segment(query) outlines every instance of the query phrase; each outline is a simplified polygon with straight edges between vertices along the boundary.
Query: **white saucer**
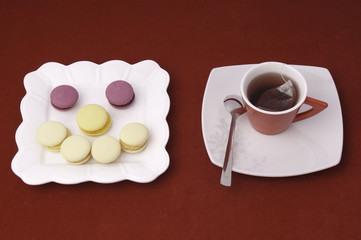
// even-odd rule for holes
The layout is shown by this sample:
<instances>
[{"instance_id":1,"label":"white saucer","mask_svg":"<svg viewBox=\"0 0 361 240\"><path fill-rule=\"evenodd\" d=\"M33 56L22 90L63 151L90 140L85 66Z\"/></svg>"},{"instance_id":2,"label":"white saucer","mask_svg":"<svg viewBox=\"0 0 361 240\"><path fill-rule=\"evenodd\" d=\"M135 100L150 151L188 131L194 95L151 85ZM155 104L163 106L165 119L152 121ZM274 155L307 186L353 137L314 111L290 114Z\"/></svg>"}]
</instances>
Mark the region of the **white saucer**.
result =
<instances>
[{"instance_id":1,"label":"white saucer","mask_svg":"<svg viewBox=\"0 0 361 240\"><path fill-rule=\"evenodd\" d=\"M308 66L292 65L305 76L308 86L308 96L327 102L329 107L314 117L293 124L284 133L271 136L260 134L251 127L245 114L239 117L235 130L233 150L233 171L249 175L269 177L282 177L300 175L319 171L337 165L340 161L343 144L343 125L341 108L337 91L331 75L328 70L324 68ZM240 65L216 68L211 71L204 94L202 110L202 128L205 145L211 162L222 168L231 118L223 105L224 98L228 95L234 94L239 95L239 90L241 78L252 65ZM300 111L307 109L303 106Z\"/></svg>"}]
</instances>

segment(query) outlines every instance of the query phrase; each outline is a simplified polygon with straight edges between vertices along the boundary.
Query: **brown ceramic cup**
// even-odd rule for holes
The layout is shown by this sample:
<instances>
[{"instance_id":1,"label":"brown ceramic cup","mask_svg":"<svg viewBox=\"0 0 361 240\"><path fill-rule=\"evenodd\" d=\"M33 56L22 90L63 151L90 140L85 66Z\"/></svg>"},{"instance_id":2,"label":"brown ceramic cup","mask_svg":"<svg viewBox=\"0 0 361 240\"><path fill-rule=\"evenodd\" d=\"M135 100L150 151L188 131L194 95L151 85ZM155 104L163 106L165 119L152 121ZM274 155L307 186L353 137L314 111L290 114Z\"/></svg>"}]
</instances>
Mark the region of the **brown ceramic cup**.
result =
<instances>
[{"instance_id":1,"label":"brown ceramic cup","mask_svg":"<svg viewBox=\"0 0 361 240\"><path fill-rule=\"evenodd\" d=\"M300 121L311 117L323 111L328 105L327 103L307 96L307 84L305 79L299 71L292 67L283 63L275 62L265 62L256 65L247 71L245 75L243 76L240 87L241 95L245 104L247 115L251 125L258 132L269 135L273 135L278 134L284 131L294 122ZM292 79L292 81L297 90L298 99L293 107L283 111L267 111L254 106L249 99L248 92L248 88L250 84L256 77L268 73L279 73ZM308 104L311 108L305 112L299 113L299 110L303 104Z\"/></svg>"}]
</instances>

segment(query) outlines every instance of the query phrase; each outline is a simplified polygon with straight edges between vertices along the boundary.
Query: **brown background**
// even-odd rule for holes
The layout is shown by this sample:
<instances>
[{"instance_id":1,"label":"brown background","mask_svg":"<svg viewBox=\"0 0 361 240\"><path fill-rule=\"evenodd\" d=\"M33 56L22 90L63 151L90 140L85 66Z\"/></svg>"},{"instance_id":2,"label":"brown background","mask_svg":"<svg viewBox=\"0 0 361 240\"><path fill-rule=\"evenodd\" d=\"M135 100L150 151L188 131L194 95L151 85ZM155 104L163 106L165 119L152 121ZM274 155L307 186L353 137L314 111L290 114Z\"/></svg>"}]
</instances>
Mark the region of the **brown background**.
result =
<instances>
[{"instance_id":1,"label":"brown background","mask_svg":"<svg viewBox=\"0 0 361 240\"><path fill-rule=\"evenodd\" d=\"M256 0L232 1L140 1L136 0L118 1L24 1L2 0L0 4L0 60L1 100L0 191L0 239L298 239L361 239L361 191L360 128L361 0L329 1L260 1ZM100 184L89 182L76 185L62 185L54 183L37 186L26 185L11 171L11 161L17 150L14 134L22 120L19 108L20 102L25 93L23 82L25 74L35 70L45 63L52 61L68 64L82 60L88 60L99 64L112 59L120 59L132 64L149 58L155 61L170 74L169 92L171 104L168 118L170 137L167 147L171 162L168 170L153 182L142 184L125 181L113 184ZM340 164L328 170L302 176L283 178L265 178L234 174L232 188L223 187L219 183L221 169L211 163L204 146L201 130L201 106L204 91L210 71L215 67L263 62L270 60L329 68L340 95L344 125L344 148Z\"/></svg>"}]
</instances>

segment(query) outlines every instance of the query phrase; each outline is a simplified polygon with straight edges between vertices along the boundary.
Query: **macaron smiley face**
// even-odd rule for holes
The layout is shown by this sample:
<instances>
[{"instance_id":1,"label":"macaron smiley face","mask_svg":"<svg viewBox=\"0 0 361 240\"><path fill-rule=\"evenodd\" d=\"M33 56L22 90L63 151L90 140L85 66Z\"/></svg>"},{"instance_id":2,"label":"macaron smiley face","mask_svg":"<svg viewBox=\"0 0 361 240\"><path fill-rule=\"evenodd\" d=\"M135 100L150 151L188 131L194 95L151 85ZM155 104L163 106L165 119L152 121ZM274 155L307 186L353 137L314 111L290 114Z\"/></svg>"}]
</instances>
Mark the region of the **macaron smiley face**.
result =
<instances>
[{"instance_id":1,"label":"macaron smiley face","mask_svg":"<svg viewBox=\"0 0 361 240\"><path fill-rule=\"evenodd\" d=\"M81 131L87 135L97 137L90 142L87 137L80 135L71 135L70 131L62 123L55 121L49 121L44 123L37 129L36 136L39 143L45 148L52 151L60 151L61 156L69 163L75 165L83 164L92 158L97 162L103 164L107 164L113 162L118 159L121 154L122 150L129 153L136 153L141 151L147 146L149 135L148 129L143 123L134 122L127 124L121 128L119 140L111 136L98 136L107 132L111 125L112 121L111 117L107 111L101 106L97 104L88 104L81 107L77 112L75 118L77 124ZM106 89L106 98L111 105L116 108L123 108L133 102L135 94L131 85L125 81L120 80L110 83ZM79 95L77 91L74 87L67 85L60 85L52 90L50 94L50 101L52 106L60 110L65 110L74 106L78 99Z\"/></svg>"},{"instance_id":2,"label":"macaron smiley face","mask_svg":"<svg viewBox=\"0 0 361 240\"><path fill-rule=\"evenodd\" d=\"M100 135L104 133L110 128L111 124L111 118L107 111L102 107L100 105L94 104L88 104L79 109L76 116L76 121L81 131L90 136L96 136Z\"/></svg>"}]
</instances>

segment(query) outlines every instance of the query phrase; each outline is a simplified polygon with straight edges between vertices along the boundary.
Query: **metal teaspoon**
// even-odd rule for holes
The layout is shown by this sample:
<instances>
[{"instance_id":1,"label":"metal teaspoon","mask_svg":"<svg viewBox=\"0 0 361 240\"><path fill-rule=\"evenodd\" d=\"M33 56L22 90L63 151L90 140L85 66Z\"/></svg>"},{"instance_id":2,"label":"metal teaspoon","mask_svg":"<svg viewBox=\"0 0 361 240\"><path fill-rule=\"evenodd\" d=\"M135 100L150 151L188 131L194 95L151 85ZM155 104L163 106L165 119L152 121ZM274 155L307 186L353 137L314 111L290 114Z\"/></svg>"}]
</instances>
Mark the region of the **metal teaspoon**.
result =
<instances>
[{"instance_id":1,"label":"metal teaspoon","mask_svg":"<svg viewBox=\"0 0 361 240\"><path fill-rule=\"evenodd\" d=\"M236 123L237 118L242 114L246 111L245 110L240 100L240 97L236 95L230 95L225 98L224 103L225 108L229 111L232 117L231 122L227 145L222 171L220 183L225 186L231 186L231 181L232 169L233 161L231 153L233 140L233 136L234 130Z\"/></svg>"}]
</instances>

